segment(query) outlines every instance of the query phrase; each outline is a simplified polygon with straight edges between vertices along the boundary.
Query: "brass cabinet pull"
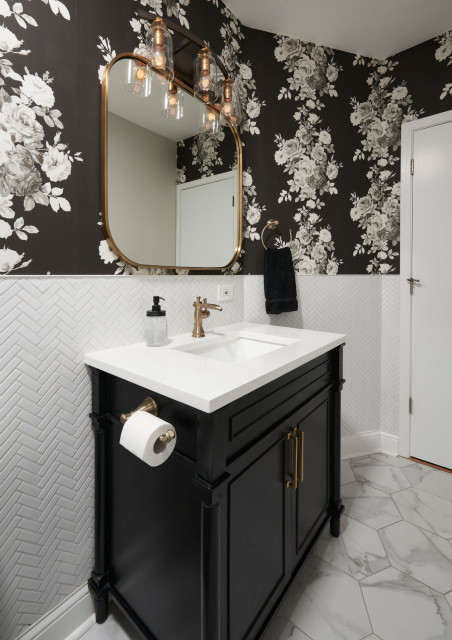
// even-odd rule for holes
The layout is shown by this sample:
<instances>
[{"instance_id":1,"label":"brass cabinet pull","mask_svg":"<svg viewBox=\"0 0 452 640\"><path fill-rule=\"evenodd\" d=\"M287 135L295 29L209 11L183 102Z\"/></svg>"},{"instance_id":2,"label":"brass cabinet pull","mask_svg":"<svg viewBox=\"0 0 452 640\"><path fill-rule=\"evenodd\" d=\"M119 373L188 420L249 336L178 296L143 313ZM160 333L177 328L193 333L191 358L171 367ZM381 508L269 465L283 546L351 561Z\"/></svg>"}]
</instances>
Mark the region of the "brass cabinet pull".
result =
<instances>
[{"instance_id":1,"label":"brass cabinet pull","mask_svg":"<svg viewBox=\"0 0 452 640\"><path fill-rule=\"evenodd\" d=\"M295 433L300 436L299 459L299 464L297 465L298 473L298 481L303 483L304 465L304 432L298 429L294 429Z\"/></svg>"},{"instance_id":2,"label":"brass cabinet pull","mask_svg":"<svg viewBox=\"0 0 452 640\"><path fill-rule=\"evenodd\" d=\"M292 480L286 480L286 488L290 488L296 490L298 485L298 438L296 432L297 431L295 428L287 434L287 440L294 440L293 465L293 469Z\"/></svg>"}]
</instances>

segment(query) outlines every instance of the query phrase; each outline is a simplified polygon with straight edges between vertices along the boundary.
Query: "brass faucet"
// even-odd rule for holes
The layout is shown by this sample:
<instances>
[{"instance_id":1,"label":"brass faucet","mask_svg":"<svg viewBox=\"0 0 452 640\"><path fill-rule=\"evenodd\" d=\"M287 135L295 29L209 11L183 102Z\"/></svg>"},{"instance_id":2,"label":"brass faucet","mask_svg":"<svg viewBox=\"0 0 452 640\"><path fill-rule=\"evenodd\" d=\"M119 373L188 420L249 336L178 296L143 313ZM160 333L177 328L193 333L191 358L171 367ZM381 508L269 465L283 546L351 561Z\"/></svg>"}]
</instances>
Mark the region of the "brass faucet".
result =
<instances>
[{"instance_id":1,"label":"brass faucet","mask_svg":"<svg viewBox=\"0 0 452 640\"><path fill-rule=\"evenodd\" d=\"M215 304L207 303L207 299L205 297L202 302L199 295L193 303L194 310L194 326L192 334L193 337L200 338L205 336L205 334L202 323L202 320L210 316L210 312L209 309L215 310L222 311L222 307Z\"/></svg>"}]
</instances>

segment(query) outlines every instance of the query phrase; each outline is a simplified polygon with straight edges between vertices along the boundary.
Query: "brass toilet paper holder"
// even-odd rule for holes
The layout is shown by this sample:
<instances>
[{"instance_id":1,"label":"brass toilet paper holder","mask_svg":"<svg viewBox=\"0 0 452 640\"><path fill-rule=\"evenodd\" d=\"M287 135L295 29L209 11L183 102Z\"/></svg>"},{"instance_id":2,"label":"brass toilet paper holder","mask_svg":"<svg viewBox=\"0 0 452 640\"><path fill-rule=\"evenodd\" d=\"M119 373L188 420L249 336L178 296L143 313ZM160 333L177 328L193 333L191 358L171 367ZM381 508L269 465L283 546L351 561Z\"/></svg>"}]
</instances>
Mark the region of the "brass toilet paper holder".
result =
<instances>
[{"instance_id":1,"label":"brass toilet paper holder","mask_svg":"<svg viewBox=\"0 0 452 640\"><path fill-rule=\"evenodd\" d=\"M121 423L123 424L134 414L139 411L143 411L151 414L157 417L158 413L158 406L156 402L152 397L148 396L143 401L136 409L128 413L121 414L120 419ZM159 439L162 443L167 443L175 438L175 432L172 428L167 430L166 434L160 436Z\"/></svg>"}]
</instances>

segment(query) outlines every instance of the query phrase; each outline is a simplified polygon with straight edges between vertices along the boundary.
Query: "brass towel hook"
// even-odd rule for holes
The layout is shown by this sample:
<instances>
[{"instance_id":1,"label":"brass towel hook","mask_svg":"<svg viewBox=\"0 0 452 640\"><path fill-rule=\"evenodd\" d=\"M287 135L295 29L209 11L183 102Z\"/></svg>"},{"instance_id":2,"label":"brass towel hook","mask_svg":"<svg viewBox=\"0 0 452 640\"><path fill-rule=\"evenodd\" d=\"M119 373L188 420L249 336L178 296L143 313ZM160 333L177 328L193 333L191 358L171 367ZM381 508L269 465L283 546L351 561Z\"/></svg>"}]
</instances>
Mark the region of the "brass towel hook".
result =
<instances>
[{"instance_id":1,"label":"brass towel hook","mask_svg":"<svg viewBox=\"0 0 452 640\"><path fill-rule=\"evenodd\" d=\"M266 229L269 228L270 230L274 230L278 227L279 223L279 221L275 219L269 219L266 224L261 233L261 241L263 246L266 251L268 249L267 248L264 242L263 236ZM290 233L290 244L292 244L292 229L289 229Z\"/></svg>"}]
</instances>

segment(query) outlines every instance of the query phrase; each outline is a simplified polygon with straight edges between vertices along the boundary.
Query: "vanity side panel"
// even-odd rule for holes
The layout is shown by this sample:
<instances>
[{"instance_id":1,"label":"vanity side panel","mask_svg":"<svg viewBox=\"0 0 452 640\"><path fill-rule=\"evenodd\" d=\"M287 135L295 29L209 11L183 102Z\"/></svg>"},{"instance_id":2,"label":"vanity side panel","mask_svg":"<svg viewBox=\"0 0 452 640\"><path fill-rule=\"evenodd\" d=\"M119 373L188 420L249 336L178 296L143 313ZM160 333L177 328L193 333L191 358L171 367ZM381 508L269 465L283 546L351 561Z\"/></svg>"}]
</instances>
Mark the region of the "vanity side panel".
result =
<instances>
[{"instance_id":1,"label":"vanity side panel","mask_svg":"<svg viewBox=\"0 0 452 640\"><path fill-rule=\"evenodd\" d=\"M200 416L207 415L189 406L162 395L129 382L115 376L109 375L108 390L110 401L109 410L118 420L122 413L127 413L136 409L147 396L151 396L156 401L158 408L158 418L168 422L176 427L177 437L176 450L192 461L196 460L197 453L196 449L197 427L200 421Z\"/></svg>"},{"instance_id":2,"label":"vanity side panel","mask_svg":"<svg viewBox=\"0 0 452 640\"><path fill-rule=\"evenodd\" d=\"M110 443L110 483L111 487L110 540L112 579L110 584L149 631L158 639L173 638L180 640L198 640L201 636L201 540L200 535L201 503L193 482L193 465L177 453L173 453L165 463L158 467L150 467L118 444L122 425L114 419L109 430Z\"/></svg>"}]
</instances>

